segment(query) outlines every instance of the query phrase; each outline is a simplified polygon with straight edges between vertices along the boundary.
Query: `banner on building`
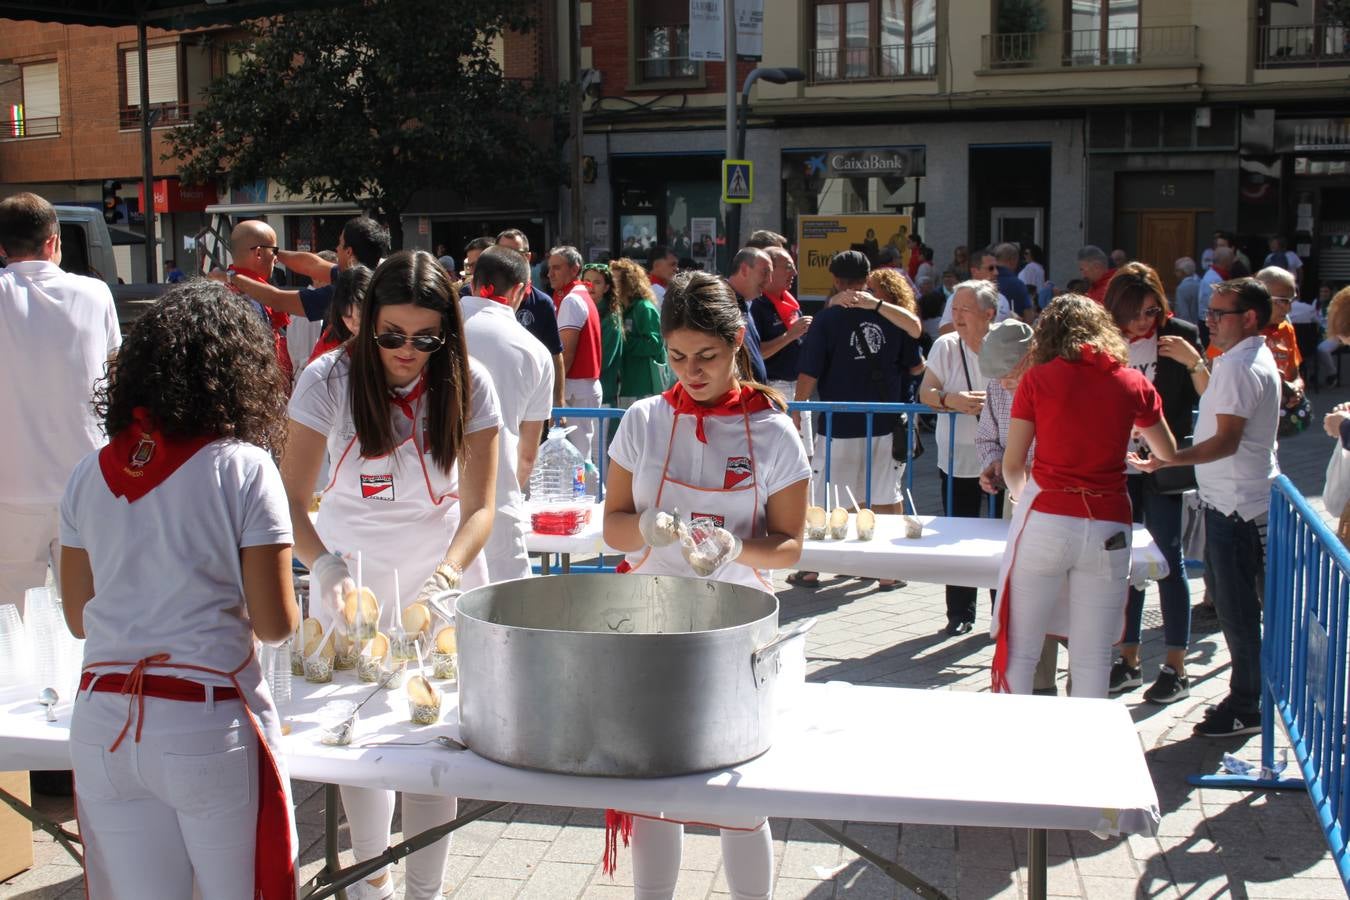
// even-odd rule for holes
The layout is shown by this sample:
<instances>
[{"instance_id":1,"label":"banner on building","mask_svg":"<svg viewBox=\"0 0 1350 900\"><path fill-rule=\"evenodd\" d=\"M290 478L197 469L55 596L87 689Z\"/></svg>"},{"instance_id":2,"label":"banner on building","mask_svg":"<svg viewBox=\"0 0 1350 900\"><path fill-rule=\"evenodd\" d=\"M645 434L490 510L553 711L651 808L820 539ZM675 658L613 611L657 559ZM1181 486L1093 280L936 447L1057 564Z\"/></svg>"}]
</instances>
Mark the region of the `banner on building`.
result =
<instances>
[{"instance_id":1,"label":"banner on building","mask_svg":"<svg viewBox=\"0 0 1350 900\"><path fill-rule=\"evenodd\" d=\"M724 60L725 37L724 33L723 10L727 0L689 0L689 59L707 62L720 62ZM735 0L737 23L737 56L759 58L763 55L764 0Z\"/></svg>"},{"instance_id":2,"label":"banner on building","mask_svg":"<svg viewBox=\"0 0 1350 900\"><path fill-rule=\"evenodd\" d=\"M691 257L702 266L704 271L716 272L717 230L717 217L691 217L690 222L690 231Z\"/></svg>"},{"instance_id":3,"label":"banner on building","mask_svg":"<svg viewBox=\"0 0 1350 900\"><path fill-rule=\"evenodd\" d=\"M800 215L797 221L797 238L799 281L798 297L803 300L826 300L833 292L833 281L828 269L830 261L836 253L850 249L861 251L875 268L882 248L890 245L898 249L903 260L911 227L911 217L902 215L860 214L856 215Z\"/></svg>"}]
</instances>

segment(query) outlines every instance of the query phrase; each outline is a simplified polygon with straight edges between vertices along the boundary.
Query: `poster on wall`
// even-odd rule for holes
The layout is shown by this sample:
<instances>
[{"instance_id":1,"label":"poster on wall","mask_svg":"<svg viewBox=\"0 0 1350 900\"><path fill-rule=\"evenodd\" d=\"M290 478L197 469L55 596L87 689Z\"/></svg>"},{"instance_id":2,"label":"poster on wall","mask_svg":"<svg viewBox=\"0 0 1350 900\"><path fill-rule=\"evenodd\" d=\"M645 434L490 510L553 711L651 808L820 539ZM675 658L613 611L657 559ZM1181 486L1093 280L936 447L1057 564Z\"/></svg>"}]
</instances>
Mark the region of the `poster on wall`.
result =
<instances>
[{"instance_id":1,"label":"poster on wall","mask_svg":"<svg viewBox=\"0 0 1350 900\"><path fill-rule=\"evenodd\" d=\"M725 42L723 12L727 0L689 0L689 26L688 59L708 62L721 62L725 54ZM736 51L739 58L762 58L763 51L764 0L734 0L737 26L737 42Z\"/></svg>"},{"instance_id":2,"label":"poster on wall","mask_svg":"<svg viewBox=\"0 0 1350 900\"><path fill-rule=\"evenodd\" d=\"M690 217L690 240L691 250L690 255L701 267L703 271L716 272L717 217Z\"/></svg>"},{"instance_id":3,"label":"poster on wall","mask_svg":"<svg viewBox=\"0 0 1350 900\"><path fill-rule=\"evenodd\" d=\"M828 270L829 262L836 253L851 249L863 252L875 268L881 248L891 245L895 247L904 259L912 218L904 215L860 214L856 215L800 215L797 222L799 285L798 299L825 301L832 293L832 277Z\"/></svg>"}]
</instances>

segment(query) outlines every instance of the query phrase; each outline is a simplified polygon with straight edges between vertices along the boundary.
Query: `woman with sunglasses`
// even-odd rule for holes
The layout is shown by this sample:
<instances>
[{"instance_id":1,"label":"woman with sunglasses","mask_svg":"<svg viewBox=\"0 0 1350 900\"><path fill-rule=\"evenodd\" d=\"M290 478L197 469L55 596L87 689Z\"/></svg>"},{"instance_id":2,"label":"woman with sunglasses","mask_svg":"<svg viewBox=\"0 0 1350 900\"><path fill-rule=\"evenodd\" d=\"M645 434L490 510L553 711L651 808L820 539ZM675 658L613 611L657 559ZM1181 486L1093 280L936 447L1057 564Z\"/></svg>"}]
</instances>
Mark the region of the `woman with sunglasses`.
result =
<instances>
[{"instance_id":1,"label":"woman with sunglasses","mask_svg":"<svg viewBox=\"0 0 1350 900\"><path fill-rule=\"evenodd\" d=\"M489 374L466 352L459 306L444 268L426 251L392 254L376 269L364 294L358 331L343 351L326 354L305 370L291 399L288 447L281 466L295 529L296 554L311 570L310 613L327 625L353 585L348 562L362 554L363 585L373 590L381 605L381 631L392 627L395 609L439 591L488 583L482 551L492 527L500 413ZM391 791L342 787L342 796L357 861L372 858L387 848L395 797ZM448 848L448 837L412 854L406 863L406 898L440 897ZM407 833L419 833L455 817L454 797L403 795L403 823ZM347 891L350 898L385 898L394 894L388 869ZM306 512L326 449L333 467L314 526Z\"/></svg>"},{"instance_id":2,"label":"woman with sunglasses","mask_svg":"<svg viewBox=\"0 0 1350 900\"><path fill-rule=\"evenodd\" d=\"M1109 283L1103 303L1128 343L1129 364L1147 377L1161 397L1164 419L1180 444L1192 433L1192 412L1210 377L1201 355L1197 326L1172 316L1165 291L1155 270L1143 263L1131 262L1121 267ZM1189 642L1191 605L1181 554L1183 500L1181 494L1159 492L1155 476L1128 468L1127 485L1133 509L1133 520L1145 524L1166 559L1170 573L1159 584L1166 659L1154 684L1144 693L1144 700L1163 705L1190 696L1184 661ZM1137 688L1143 683L1139 660L1144 598L1143 591L1131 586L1127 602L1123 640L1109 676L1109 693L1113 695ZM1142 449L1137 437L1130 449Z\"/></svg>"}]
</instances>

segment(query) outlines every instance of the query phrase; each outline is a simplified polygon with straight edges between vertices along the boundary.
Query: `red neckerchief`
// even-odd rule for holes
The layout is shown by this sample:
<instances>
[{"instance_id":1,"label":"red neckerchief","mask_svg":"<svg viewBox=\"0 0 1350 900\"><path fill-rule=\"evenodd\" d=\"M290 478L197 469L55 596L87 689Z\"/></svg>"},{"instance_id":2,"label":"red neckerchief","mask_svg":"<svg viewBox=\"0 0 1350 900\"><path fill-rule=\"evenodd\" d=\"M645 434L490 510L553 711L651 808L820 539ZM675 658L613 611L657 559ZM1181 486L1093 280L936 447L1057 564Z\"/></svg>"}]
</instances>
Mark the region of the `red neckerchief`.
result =
<instances>
[{"instance_id":1,"label":"red neckerchief","mask_svg":"<svg viewBox=\"0 0 1350 900\"><path fill-rule=\"evenodd\" d=\"M343 342L335 337L331 326L325 329L307 361L307 365L327 353L342 346Z\"/></svg>"},{"instance_id":2,"label":"red neckerchief","mask_svg":"<svg viewBox=\"0 0 1350 900\"><path fill-rule=\"evenodd\" d=\"M1230 279L1230 275L1228 270L1221 268L1216 265L1212 265L1211 268L1219 275L1221 280L1226 281Z\"/></svg>"},{"instance_id":3,"label":"red neckerchief","mask_svg":"<svg viewBox=\"0 0 1350 900\"><path fill-rule=\"evenodd\" d=\"M1110 372L1121 367L1120 361L1113 356L1102 352L1091 344L1082 344L1079 349L1080 354L1078 362L1092 366L1104 372Z\"/></svg>"},{"instance_id":4,"label":"red neckerchief","mask_svg":"<svg viewBox=\"0 0 1350 900\"><path fill-rule=\"evenodd\" d=\"M649 277L650 283L663 287L667 287L668 283L666 279L662 277L653 275Z\"/></svg>"},{"instance_id":5,"label":"red neckerchief","mask_svg":"<svg viewBox=\"0 0 1350 900\"><path fill-rule=\"evenodd\" d=\"M800 306L797 300L787 289L776 295L765 292L765 296L773 303L785 327L790 327L800 316Z\"/></svg>"},{"instance_id":6,"label":"red neckerchief","mask_svg":"<svg viewBox=\"0 0 1350 900\"><path fill-rule=\"evenodd\" d=\"M677 383L661 395L678 413L696 417L696 435L702 443L707 443L704 427L704 418L709 415L720 416L747 415L751 413L772 408L767 396L752 387L746 386L731 390L709 405L701 404L688 395L681 383Z\"/></svg>"},{"instance_id":7,"label":"red neckerchief","mask_svg":"<svg viewBox=\"0 0 1350 900\"><path fill-rule=\"evenodd\" d=\"M1172 313L1170 311L1159 314L1159 316L1154 318L1153 322L1148 332L1143 335L1129 338L1129 343L1133 343L1154 338L1157 334L1159 330L1159 319L1164 325L1172 317Z\"/></svg>"},{"instance_id":8,"label":"red neckerchief","mask_svg":"<svg viewBox=\"0 0 1350 900\"><path fill-rule=\"evenodd\" d=\"M216 439L216 435L204 435L187 438L167 437L154 427L153 418L145 407L137 407L132 410L133 421L112 437L111 441L99 451L99 467L113 496L126 498L129 503L137 501L163 482L199 450Z\"/></svg>"},{"instance_id":9,"label":"red neckerchief","mask_svg":"<svg viewBox=\"0 0 1350 900\"><path fill-rule=\"evenodd\" d=\"M288 382L293 380L293 365L290 359L284 329L291 323L291 316L287 313L275 310L265 305L260 304L265 313L274 332L277 360L287 377ZM228 270L240 276L265 284L270 284L268 278L256 272L232 264Z\"/></svg>"},{"instance_id":10,"label":"red neckerchief","mask_svg":"<svg viewBox=\"0 0 1350 900\"><path fill-rule=\"evenodd\" d=\"M419 377L417 384L405 395L400 395L391 390L390 395L390 403L402 410L410 421L414 421L414 404L426 391L426 377L424 371Z\"/></svg>"},{"instance_id":11,"label":"red neckerchief","mask_svg":"<svg viewBox=\"0 0 1350 900\"><path fill-rule=\"evenodd\" d=\"M560 308L561 304L567 295L578 287L585 287L585 281L575 279L568 284L563 288L553 292L553 296L555 311Z\"/></svg>"},{"instance_id":12,"label":"red neckerchief","mask_svg":"<svg viewBox=\"0 0 1350 900\"><path fill-rule=\"evenodd\" d=\"M499 303L508 307L512 305L510 300L495 293L495 289L489 285L484 285L478 289L477 296Z\"/></svg>"}]
</instances>

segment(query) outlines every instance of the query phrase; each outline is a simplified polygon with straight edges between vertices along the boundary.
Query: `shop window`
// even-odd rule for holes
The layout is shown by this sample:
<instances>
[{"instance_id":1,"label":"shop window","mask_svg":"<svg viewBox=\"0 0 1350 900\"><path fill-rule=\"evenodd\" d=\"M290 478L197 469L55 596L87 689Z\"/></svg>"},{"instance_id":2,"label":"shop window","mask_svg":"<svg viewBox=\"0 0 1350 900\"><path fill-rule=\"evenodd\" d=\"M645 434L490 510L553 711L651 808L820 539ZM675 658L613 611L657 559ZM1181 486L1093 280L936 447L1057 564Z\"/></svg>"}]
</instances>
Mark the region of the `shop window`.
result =
<instances>
[{"instance_id":1,"label":"shop window","mask_svg":"<svg viewBox=\"0 0 1350 900\"><path fill-rule=\"evenodd\" d=\"M2 74L14 73L3 80L11 88L0 95L5 103L0 115L0 138L18 138L60 135L60 99L59 66L56 61L2 67L7 71Z\"/></svg>"},{"instance_id":2,"label":"shop window","mask_svg":"<svg viewBox=\"0 0 1350 900\"><path fill-rule=\"evenodd\" d=\"M156 126L176 124L188 117L187 104L182 102L181 77L182 70L178 43L147 48L147 59L149 102L152 124ZM123 128L138 127L141 119L140 104L140 73L139 56L136 48L124 48L119 51L121 62L120 69L122 86L118 125Z\"/></svg>"},{"instance_id":3,"label":"shop window","mask_svg":"<svg viewBox=\"0 0 1350 900\"><path fill-rule=\"evenodd\" d=\"M853 0L842 2L815 2L814 9L815 44L812 53L812 79L817 82L859 79L932 78L936 71L936 0Z\"/></svg>"},{"instance_id":4,"label":"shop window","mask_svg":"<svg viewBox=\"0 0 1350 900\"><path fill-rule=\"evenodd\" d=\"M634 9L635 20L634 39L636 78L641 82L654 82L688 80L695 78L699 75L698 63L689 58L689 0L635 0Z\"/></svg>"}]
</instances>

